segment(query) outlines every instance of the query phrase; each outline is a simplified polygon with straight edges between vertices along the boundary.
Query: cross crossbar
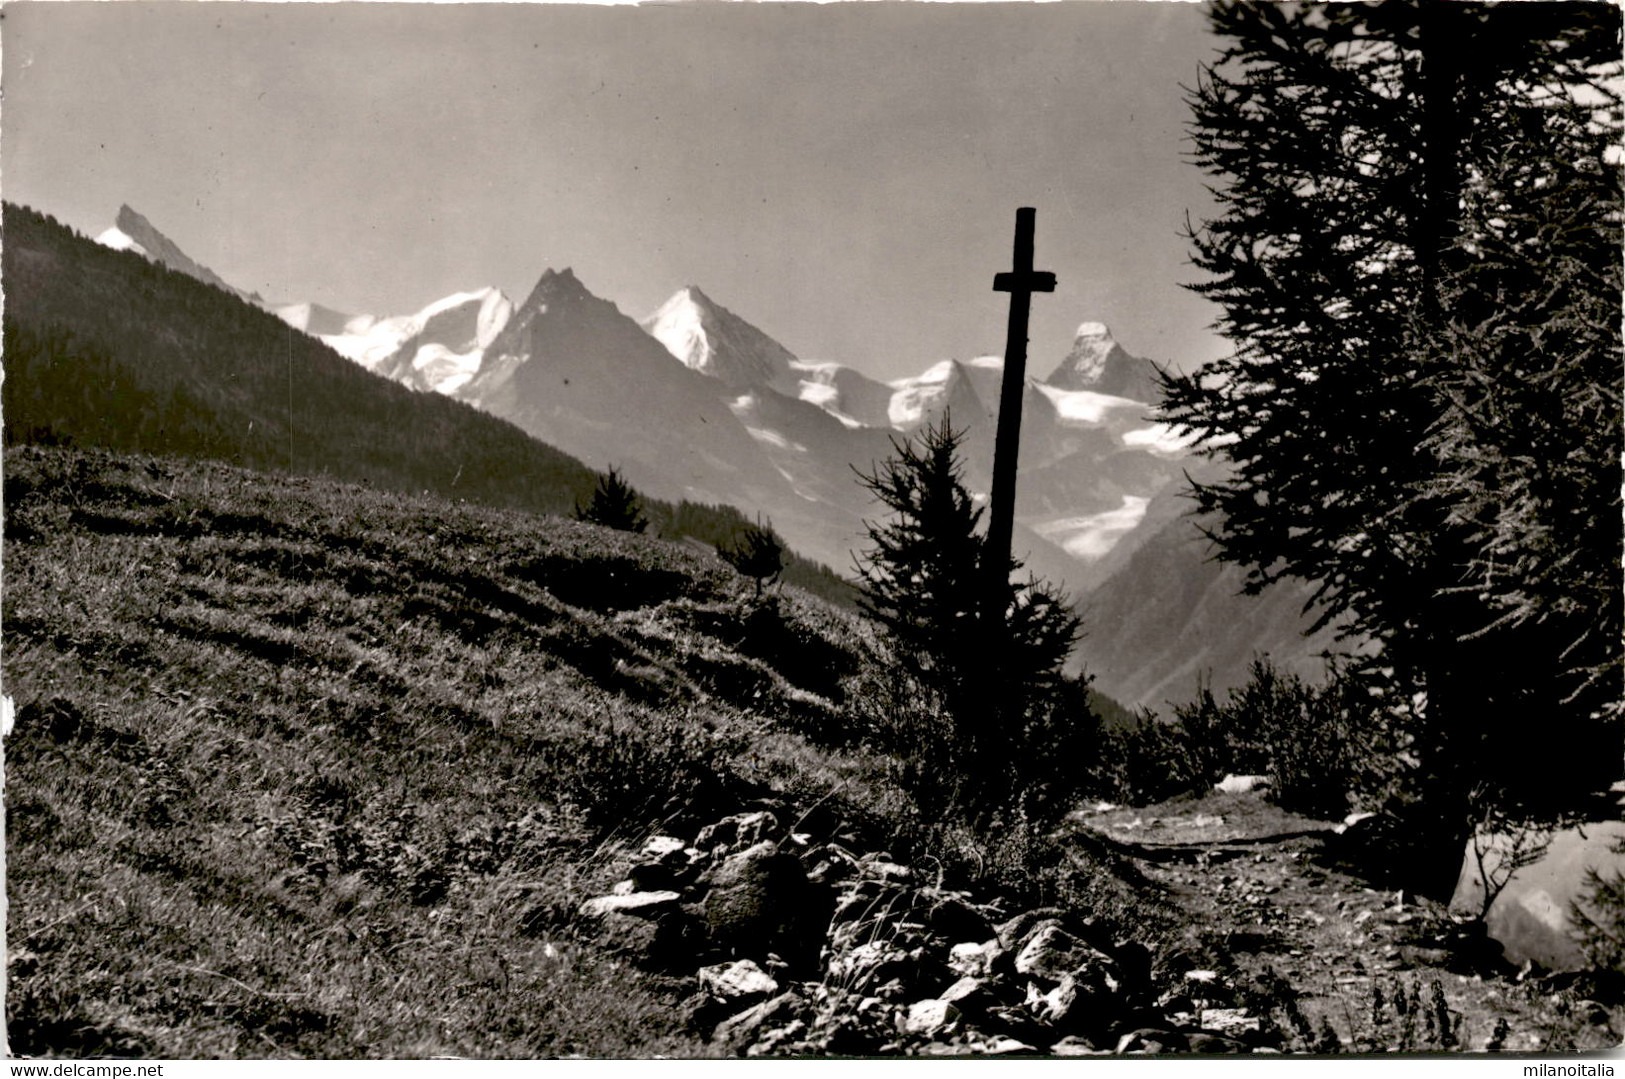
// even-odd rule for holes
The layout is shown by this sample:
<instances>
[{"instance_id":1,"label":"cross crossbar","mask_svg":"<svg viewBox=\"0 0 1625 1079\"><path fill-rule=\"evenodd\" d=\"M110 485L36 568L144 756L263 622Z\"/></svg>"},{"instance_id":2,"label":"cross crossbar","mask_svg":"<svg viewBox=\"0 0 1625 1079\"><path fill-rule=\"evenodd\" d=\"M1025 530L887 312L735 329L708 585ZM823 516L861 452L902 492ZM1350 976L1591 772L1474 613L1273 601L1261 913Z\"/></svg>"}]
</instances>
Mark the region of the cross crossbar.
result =
<instances>
[{"instance_id":1,"label":"cross crossbar","mask_svg":"<svg viewBox=\"0 0 1625 1079\"><path fill-rule=\"evenodd\" d=\"M1050 272L1028 270L1024 272L1000 272L995 275L993 290L1012 293L1053 292L1056 286L1056 275Z\"/></svg>"}]
</instances>

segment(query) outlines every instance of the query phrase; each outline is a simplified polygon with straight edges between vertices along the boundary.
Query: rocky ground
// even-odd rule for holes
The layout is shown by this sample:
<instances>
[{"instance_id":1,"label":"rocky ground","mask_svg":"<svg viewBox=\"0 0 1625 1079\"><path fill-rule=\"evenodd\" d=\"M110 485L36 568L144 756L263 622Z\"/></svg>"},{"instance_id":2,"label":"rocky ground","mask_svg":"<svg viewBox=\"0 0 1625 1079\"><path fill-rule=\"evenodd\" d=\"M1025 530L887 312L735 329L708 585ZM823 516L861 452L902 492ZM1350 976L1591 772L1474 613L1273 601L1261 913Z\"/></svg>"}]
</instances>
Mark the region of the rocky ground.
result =
<instances>
[{"instance_id":1,"label":"rocky ground","mask_svg":"<svg viewBox=\"0 0 1625 1079\"><path fill-rule=\"evenodd\" d=\"M1147 808L1095 807L1073 816L1084 837L1101 836L1127 854L1189 914L1198 950L1217 957L1222 970L1189 970L1188 1011L1199 1017L1204 1007L1249 1004L1264 1026L1274 1022L1294 1045L1322 1052L1455 1051L1553 1052L1615 1048L1621 1044L1625 1014L1617 980L1516 968L1501 960L1498 947L1476 935L1470 919L1426 898L1374 886L1344 868L1336 825L1284 813L1253 793L1214 793L1202 799L1184 799ZM1289 986L1296 1001L1270 987Z\"/></svg>"},{"instance_id":2,"label":"rocky ground","mask_svg":"<svg viewBox=\"0 0 1625 1079\"><path fill-rule=\"evenodd\" d=\"M620 860L625 879L578 910L615 952L691 986L687 1022L720 1052L748 1056L964 1056L1200 1053L1559 1052L1615 1048L1625 1015L1618 989L1598 979L1507 968L1468 923L1431 901L1372 887L1334 864L1338 835L1332 824L1286 815L1254 794L1219 794L1137 810L1100 806L1074 815L1069 841L1129 857L1190 919L1182 940L1155 945L1109 936L1084 911L1014 910L948 888L849 834L816 838L771 803L727 817L691 836L655 835Z\"/></svg>"}]
</instances>

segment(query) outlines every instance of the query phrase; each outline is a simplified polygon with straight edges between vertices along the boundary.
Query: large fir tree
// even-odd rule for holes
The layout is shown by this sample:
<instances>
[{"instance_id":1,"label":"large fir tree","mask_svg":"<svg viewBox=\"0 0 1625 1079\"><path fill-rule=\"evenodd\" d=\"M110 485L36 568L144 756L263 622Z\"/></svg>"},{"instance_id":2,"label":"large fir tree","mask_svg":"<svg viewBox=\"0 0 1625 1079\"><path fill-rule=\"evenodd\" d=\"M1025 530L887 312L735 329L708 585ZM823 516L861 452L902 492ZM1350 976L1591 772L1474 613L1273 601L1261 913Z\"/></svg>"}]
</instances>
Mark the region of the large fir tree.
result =
<instances>
[{"instance_id":1,"label":"large fir tree","mask_svg":"<svg viewBox=\"0 0 1625 1079\"><path fill-rule=\"evenodd\" d=\"M1233 355L1198 372L1166 378L1163 415L1233 462L1228 480L1196 487L1199 508L1217 513L1220 555L1248 566L1253 589L1286 575L1315 581L1324 614L1383 644L1380 666L1419 707L1419 782L1446 839L1466 826L1470 791L1492 791L1500 802L1535 801L1553 788L1584 789L1619 768L1617 436L1619 426L1618 169L1608 150L1617 140L1618 8L1599 3L1479 4L1392 0L1360 5L1216 4L1211 21L1228 46L1193 92L1195 160L1217 178L1218 215L1193 231L1194 261L1209 277L1195 288L1218 303Z\"/></svg>"}]
</instances>

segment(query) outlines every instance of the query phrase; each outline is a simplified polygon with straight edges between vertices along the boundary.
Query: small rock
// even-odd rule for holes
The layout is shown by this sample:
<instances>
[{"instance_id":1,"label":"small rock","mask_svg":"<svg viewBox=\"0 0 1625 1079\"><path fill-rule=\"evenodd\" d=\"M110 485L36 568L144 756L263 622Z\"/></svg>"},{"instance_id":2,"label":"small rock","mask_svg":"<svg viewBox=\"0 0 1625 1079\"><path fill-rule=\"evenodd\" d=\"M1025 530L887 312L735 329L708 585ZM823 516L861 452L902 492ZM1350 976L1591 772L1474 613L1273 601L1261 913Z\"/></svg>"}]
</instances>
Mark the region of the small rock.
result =
<instances>
[{"instance_id":1,"label":"small rock","mask_svg":"<svg viewBox=\"0 0 1625 1079\"><path fill-rule=\"evenodd\" d=\"M909 1007L906 1013L899 1016L898 1027L902 1034L929 1037L948 1032L956 1027L961 1017L961 1012L953 1003L939 999L917 1001Z\"/></svg>"},{"instance_id":2,"label":"small rock","mask_svg":"<svg viewBox=\"0 0 1625 1079\"><path fill-rule=\"evenodd\" d=\"M1115 1050L1118 1055L1133 1053L1138 1054L1156 1054L1188 1051L1189 1045L1187 1038L1178 1032L1154 1028L1142 1028L1123 1035L1119 1040Z\"/></svg>"},{"instance_id":3,"label":"small rock","mask_svg":"<svg viewBox=\"0 0 1625 1079\"><path fill-rule=\"evenodd\" d=\"M1199 969L1186 971L1184 977L1185 981L1206 984L1214 983L1218 978L1217 971Z\"/></svg>"},{"instance_id":4,"label":"small rock","mask_svg":"<svg viewBox=\"0 0 1625 1079\"><path fill-rule=\"evenodd\" d=\"M788 1019L797 1005L797 999L793 994L785 993L762 1002L726 1019L716 1027L712 1035L712 1042L730 1046L742 1046L753 1040L758 1031L771 1022Z\"/></svg>"},{"instance_id":5,"label":"small rock","mask_svg":"<svg viewBox=\"0 0 1625 1079\"><path fill-rule=\"evenodd\" d=\"M1096 1048L1087 1041L1076 1036L1068 1036L1056 1042L1049 1048L1049 1055L1057 1057L1077 1057L1110 1055L1110 1051Z\"/></svg>"},{"instance_id":6,"label":"small rock","mask_svg":"<svg viewBox=\"0 0 1625 1079\"><path fill-rule=\"evenodd\" d=\"M995 961L1003 950L997 939L992 939L980 944L969 942L954 945L949 952L947 964L951 971L968 977L986 977L991 973Z\"/></svg>"},{"instance_id":7,"label":"small rock","mask_svg":"<svg viewBox=\"0 0 1625 1079\"><path fill-rule=\"evenodd\" d=\"M739 849L752 847L766 840L778 838L783 832L774 814L764 811L730 815L702 829L696 838L694 846L703 851L712 851L719 847Z\"/></svg>"},{"instance_id":8,"label":"small rock","mask_svg":"<svg viewBox=\"0 0 1625 1079\"><path fill-rule=\"evenodd\" d=\"M869 879L901 884L910 882L913 878L912 870L908 867L892 862L886 854L867 854L858 859L858 870L860 875Z\"/></svg>"},{"instance_id":9,"label":"small rock","mask_svg":"<svg viewBox=\"0 0 1625 1079\"><path fill-rule=\"evenodd\" d=\"M653 916L664 910L675 908L681 895L674 891L653 891L601 896L585 901L578 910L582 915L590 917L603 917L612 913L636 914L642 916Z\"/></svg>"},{"instance_id":10,"label":"small rock","mask_svg":"<svg viewBox=\"0 0 1625 1079\"><path fill-rule=\"evenodd\" d=\"M701 968L697 974L702 986L713 995L724 1000L744 1000L757 997L765 997L777 992L779 985L774 979L750 959Z\"/></svg>"},{"instance_id":11,"label":"small rock","mask_svg":"<svg viewBox=\"0 0 1625 1079\"><path fill-rule=\"evenodd\" d=\"M998 1036L984 1042L976 1043L973 1047L974 1051L981 1054L991 1056L1002 1056L1036 1054L1038 1051L1034 1046L1007 1036Z\"/></svg>"},{"instance_id":12,"label":"small rock","mask_svg":"<svg viewBox=\"0 0 1625 1079\"><path fill-rule=\"evenodd\" d=\"M1246 1033L1257 1033L1261 1027L1261 1021L1258 1017L1250 1015L1243 1009L1232 1008L1230 1009L1206 1009L1201 1014L1201 1026L1207 1030L1230 1036Z\"/></svg>"},{"instance_id":13,"label":"small rock","mask_svg":"<svg viewBox=\"0 0 1625 1079\"><path fill-rule=\"evenodd\" d=\"M681 854L686 845L682 840L670 836L656 835L647 840L641 851L641 856L655 860L661 860L673 854Z\"/></svg>"},{"instance_id":14,"label":"small rock","mask_svg":"<svg viewBox=\"0 0 1625 1079\"><path fill-rule=\"evenodd\" d=\"M1246 793L1265 788L1270 785L1270 778L1265 775L1240 775L1230 774L1214 786L1214 790L1229 793Z\"/></svg>"}]
</instances>

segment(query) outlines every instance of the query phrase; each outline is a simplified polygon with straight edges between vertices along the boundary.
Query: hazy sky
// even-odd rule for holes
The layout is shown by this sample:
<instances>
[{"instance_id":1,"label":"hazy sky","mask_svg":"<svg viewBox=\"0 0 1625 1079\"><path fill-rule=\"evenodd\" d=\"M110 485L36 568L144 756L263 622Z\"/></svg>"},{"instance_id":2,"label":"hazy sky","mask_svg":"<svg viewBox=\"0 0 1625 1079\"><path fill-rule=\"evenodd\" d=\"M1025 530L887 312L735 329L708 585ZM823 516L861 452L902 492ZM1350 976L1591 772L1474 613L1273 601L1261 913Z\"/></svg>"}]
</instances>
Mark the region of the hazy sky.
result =
<instances>
[{"instance_id":1,"label":"hazy sky","mask_svg":"<svg viewBox=\"0 0 1625 1079\"><path fill-rule=\"evenodd\" d=\"M1198 5L1144 0L1042 3L677 4L622 8L557 4L10 3L4 7L0 191L94 236L126 201L226 281L280 301L313 300L354 313L405 314L449 292L494 284L521 301L544 268L571 266L590 289L641 318L682 285L695 284L806 359L838 360L891 379L934 361L1002 350L1006 297L991 291L992 274L1008 267L1015 208L1037 206L1037 267L1059 275L1057 293L1033 300L1032 367L1041 375L1063 356L1079 321L1104 320L1133 353L1188 365L1223 351L1207 328L1216 310L1178 286L1196 277L1179 229L1208 208L1202 175L1185 159L1183 91L1215 49Z\"/></svg>"}]
</instances>

